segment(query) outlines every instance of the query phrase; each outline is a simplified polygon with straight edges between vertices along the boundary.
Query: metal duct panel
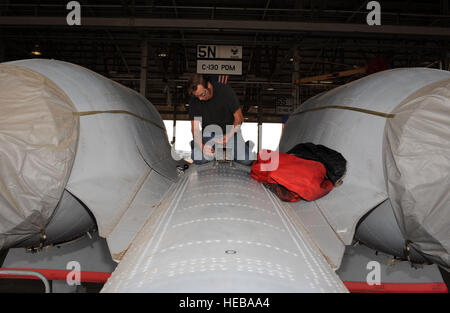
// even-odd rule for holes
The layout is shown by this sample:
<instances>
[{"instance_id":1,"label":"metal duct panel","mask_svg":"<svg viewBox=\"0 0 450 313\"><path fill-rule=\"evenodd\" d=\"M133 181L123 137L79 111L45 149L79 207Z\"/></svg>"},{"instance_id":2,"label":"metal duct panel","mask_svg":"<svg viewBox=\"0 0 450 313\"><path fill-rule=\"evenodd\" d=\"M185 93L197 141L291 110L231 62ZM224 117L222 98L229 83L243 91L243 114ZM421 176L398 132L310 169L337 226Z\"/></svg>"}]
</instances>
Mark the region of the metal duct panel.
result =
<instances>
[{"instance_id":1,"label":"metal duct panel","mask_svg":"<svg viewBox=\"0 0 450 313\"><path fill-rule=\"evenodd\" d=\"M390 200L388 199L368 213L360 222L356 229L355 238L373 249L404 259L409 258L410 261L416 263L423 263L427 261L413 248L408 254L405 250L405 239L397 223Z\"/></svg>"},{"instance_id":2,"label":"metal duct panel","mask_svg":"<svg viewBox=\"0 0 450 313\"><path fill-rule=\"evenodd\" d=\"M45 228L45 232L46 238L43 242L44 245L55 244L75 239L84 234L95 227L95 221L89 212L89 210L77 199L67 191L65 190L60 201L55 209L53 214L50 218L48 223ZM39 247L42 239L40 235L36 235L14 246L15 247Z\"/></svg>"}]
</instances>

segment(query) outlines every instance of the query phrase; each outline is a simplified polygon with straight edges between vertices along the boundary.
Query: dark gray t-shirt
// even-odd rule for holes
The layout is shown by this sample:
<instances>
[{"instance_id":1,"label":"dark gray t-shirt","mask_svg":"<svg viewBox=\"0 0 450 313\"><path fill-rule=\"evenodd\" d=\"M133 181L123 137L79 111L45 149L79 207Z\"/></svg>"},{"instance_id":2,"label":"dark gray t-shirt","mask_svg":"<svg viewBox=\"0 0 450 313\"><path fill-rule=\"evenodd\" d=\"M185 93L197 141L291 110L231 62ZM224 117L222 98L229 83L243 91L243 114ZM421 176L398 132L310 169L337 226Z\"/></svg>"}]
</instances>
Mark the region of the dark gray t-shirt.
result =
<instances>
[{"instance_id":1,"label":"dark gray t-shirt","mask_svg":"<svg viewBox=\"0 0 450 313\"><path fill-rule=\"evenodd\" d=\"M194 120L194 117L202 117L202 129L204 130L206 126L214 124L220 126L224 135L226 131L226 125L233 125L234 121L234 117L233 115L240 107L239 101L233 89L228 85L216 82L213 83L211 83L213 87L213 97L206 101L202 101L193 96L189 99L189 114L190 120Z\"/></svg>"}]
</instances>

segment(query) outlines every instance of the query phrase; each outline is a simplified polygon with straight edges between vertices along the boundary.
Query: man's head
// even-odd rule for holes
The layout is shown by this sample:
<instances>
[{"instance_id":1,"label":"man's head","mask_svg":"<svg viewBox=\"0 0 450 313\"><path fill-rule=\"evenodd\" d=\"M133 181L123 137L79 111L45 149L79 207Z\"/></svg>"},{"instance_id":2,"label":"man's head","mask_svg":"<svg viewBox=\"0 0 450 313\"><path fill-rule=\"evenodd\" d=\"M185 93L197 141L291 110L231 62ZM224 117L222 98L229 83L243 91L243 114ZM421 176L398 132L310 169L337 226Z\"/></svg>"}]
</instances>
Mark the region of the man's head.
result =
<instances>
[{"instance_id":1,"label":"man's head","mask_svg":"<svg viewBox=\"0 0 450 313\"><path fill-rule=\"evenodd\" d=\"M199 100L204 101L211 99L213 95L213 87L212 85L204 75L200 74L192 74L189 79L188 82L188 92L192 95L199 99Z\"/></svg>"}]
</instances>

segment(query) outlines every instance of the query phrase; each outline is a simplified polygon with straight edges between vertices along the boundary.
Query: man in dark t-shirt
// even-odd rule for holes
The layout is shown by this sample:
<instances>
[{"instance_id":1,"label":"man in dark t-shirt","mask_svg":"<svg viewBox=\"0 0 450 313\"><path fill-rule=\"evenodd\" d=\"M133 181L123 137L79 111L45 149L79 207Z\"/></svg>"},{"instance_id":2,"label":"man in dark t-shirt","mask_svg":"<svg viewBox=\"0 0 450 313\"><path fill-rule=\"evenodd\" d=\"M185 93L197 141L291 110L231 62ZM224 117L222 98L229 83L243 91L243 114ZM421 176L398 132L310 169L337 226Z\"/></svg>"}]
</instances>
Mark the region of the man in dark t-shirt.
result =
<instances>
[{"instance_id":1,"label":"man in dark t-shirt","mask_svg":"<svg viewBox=\"0 0 450 313\"><path fill-rule=\"evenodd\" d=\"M189 114L191 122L191 129L194 140L192 144L192 158L195 163L203 163L217 157L214 147L226 147L233 149L233 158L242 163L247 164L251 164L249 147L245 144L240 130L240 126L243 122L243 116L237 96L230 86L216 82L211 82L204 76L200 74L193 74L189 80L188 85L188 91L191 96L189 103Z\"/></svg>"}]
</instances>

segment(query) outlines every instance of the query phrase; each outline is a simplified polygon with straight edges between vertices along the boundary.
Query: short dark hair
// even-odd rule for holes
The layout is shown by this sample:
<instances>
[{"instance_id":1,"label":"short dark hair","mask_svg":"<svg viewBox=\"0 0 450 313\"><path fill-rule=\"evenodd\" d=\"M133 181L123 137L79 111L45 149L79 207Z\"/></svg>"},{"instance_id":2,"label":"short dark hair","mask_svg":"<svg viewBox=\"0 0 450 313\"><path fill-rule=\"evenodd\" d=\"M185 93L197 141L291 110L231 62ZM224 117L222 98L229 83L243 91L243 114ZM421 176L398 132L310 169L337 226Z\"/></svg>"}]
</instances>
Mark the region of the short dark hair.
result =
<instances>
[{"instance_id":1,"label":"short dark hair","mask_svg":"<svg viewBox=\"0 0 450 313\"><path fill-rule=\"evenodd\" d=\"M196 73L192 74L191 74L188 81L188 93L191 94L196 91L198 85L201 85L206 88L208 87L208 79L205 75Z\"/></svg>"}]
</instances>

